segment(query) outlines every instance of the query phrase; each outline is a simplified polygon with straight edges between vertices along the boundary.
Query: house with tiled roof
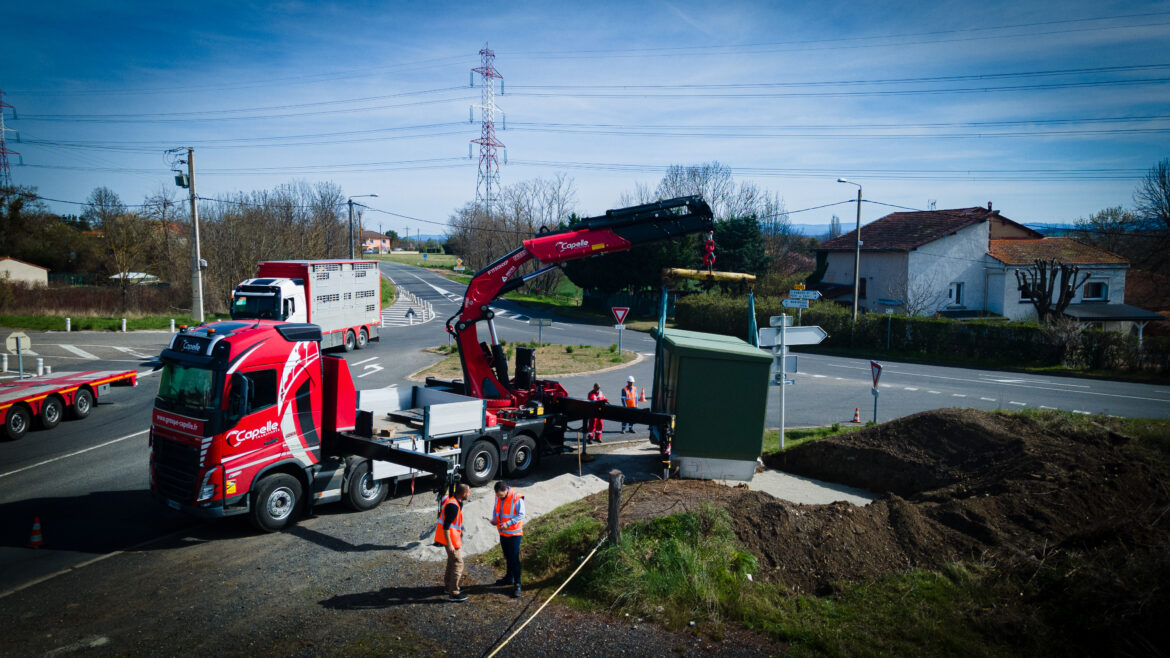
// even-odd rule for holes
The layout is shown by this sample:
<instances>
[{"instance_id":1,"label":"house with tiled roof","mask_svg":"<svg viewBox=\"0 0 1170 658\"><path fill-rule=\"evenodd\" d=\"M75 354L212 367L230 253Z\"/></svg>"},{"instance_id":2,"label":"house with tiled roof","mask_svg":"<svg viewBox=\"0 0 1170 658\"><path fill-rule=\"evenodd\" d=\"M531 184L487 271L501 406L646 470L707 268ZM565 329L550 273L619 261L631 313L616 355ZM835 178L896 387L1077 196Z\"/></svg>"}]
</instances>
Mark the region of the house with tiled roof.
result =
<instances>
[{"instance_id":1,"label":"house with tiled roof","mask_svg":"<svg viewBox=\"0 0 1170 658\"><path fill-rule=\"evenodd\" d=\"M887 309L918 315L938 314L958 318L992 314L1012 320L1035 318L1035 306L1021 294L1015 272L1031 267L1037 259L1058 261L1080 267L1079 286L1066 314L1094 323L1137 321L1142 309L1124 306L1126 259L1068 238L1047 237L1002 215L989 207L893 213L861 228L858 305L861 312L881 312ZM827 298L852 304L856 230L821 244L817 251L819 272L824 272L817 286Z\"/></svg>"}]
</instances>

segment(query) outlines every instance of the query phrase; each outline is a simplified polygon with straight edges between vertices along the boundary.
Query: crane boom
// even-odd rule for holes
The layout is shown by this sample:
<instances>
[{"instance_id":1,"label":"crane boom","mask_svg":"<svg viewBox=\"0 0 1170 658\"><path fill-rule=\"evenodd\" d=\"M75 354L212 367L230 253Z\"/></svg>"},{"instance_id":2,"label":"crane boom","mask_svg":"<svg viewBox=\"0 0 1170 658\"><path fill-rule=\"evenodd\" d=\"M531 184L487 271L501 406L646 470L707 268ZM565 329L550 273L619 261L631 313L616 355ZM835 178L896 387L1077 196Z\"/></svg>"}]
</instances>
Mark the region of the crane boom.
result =
<instances>
[{"instance_id":1,"label":"crane boom","mask_svg":"<svg viewBox=\"0 0 1170 658\"><path fill-rule=\"evenodd\" d=\"M713 229L713 217L710 207L700 196L689 196L607 211L604 215L585 219L568 229L543 232L523 242L522 246L497 260L476 274L468 285L460 311L447 320L447 329L456 336L463 370L466 394L486 400L489 407L502 408L519 406L528 400L534 391L516 390L508 384L507 364L496 335L490 303L501 295L517 288L527 281L564 262L629 250L632 246ZM515 276L530 259L545 263L544 267L521 277ZM479 321L487 321L491 344L480 343L476 328ZM552 382L537 382L546 385L544 392L564 395L564 389Z\"/></svg>"}]
</instances>

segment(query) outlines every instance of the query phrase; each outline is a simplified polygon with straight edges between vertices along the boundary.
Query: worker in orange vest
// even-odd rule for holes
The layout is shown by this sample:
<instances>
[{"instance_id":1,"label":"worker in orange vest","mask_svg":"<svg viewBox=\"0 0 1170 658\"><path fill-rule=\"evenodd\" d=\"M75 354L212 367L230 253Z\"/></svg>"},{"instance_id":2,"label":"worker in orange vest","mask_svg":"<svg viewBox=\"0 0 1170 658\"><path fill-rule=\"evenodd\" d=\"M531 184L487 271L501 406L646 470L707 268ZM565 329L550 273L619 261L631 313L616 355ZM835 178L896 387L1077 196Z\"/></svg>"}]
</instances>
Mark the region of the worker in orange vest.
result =
<instances>
[{"instance_id":1,"label":"worker in orange vest","mask_svg":"<svg viewBox=\"0 0 1170 658\"><path fill-rule=\"evenodd\" d=\"M627 385L621 389L621 397L622 405L626 407L633 408L637 408L637 390L635 386L635 379L632 375L627 377ZM622 433L634 433L633 423L623 423L621 429Z\"/></svg>"},{"instance_id":2,"label":"worker in orange vest","mask_svg":"<svg viewBox=\"0 0 1170 658\"><path fill-rule=\"evenodd\" d=\"M593 418L588 421L587 443L592 442L600 443L602 441L603 421L601 418ZM588 395L588 400L593 401L608 402L608 399L601 390L599 384L595 383Z\"/></svg>"},{"instance_id":3,"label":"worker in orange vest","mask_svg":"<svg viewBox=\"0 0 1170 658\"><path fill-rule=\"evenodd\" d=\"M490 523L498 528L501 547L507 566L506 575L497 582L498 585L513 585L512 598L522 597L520 548L523 532L523 522L525 518L525 509L524 496L501 481L494 486L497 498Z\"/></svg>"},{"instance_id":4,"label":"worker in orange vest","mask_svg":"<svg viewBox=\"0 0 1170 658\"><path fill-rule=\"evenodd\" d=\"M464 564L461 554L463 527L462 503L468 499L470 492L470 486L461 482L456 488L454 495L447 495L441 503L434 542L445 547L447 559L445 575L445 587L448 593L448 602L462 602L467 600L468 596L461 592L459 583L462 575Z\"/></svg>"}]
</instances>

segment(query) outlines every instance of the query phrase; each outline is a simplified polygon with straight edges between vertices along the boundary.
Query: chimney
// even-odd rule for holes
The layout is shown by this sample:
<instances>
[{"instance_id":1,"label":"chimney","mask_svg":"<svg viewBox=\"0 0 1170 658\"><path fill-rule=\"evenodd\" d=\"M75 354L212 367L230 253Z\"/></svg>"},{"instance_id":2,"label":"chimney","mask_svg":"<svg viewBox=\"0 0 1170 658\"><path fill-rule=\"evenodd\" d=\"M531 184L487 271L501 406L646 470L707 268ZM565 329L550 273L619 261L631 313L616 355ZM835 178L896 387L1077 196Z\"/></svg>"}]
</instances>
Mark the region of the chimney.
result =
<instances>
[{"instance_id":1,"label":"chimney","mask_svg":"<svg viewBox=\"0 0 1170 658\"><path fill-rule=\"evenodd\" d=\"M987 204L987 208L990 212L992 209L992 202L990 201L989 200Z\"/></svg>"}]
</instances>

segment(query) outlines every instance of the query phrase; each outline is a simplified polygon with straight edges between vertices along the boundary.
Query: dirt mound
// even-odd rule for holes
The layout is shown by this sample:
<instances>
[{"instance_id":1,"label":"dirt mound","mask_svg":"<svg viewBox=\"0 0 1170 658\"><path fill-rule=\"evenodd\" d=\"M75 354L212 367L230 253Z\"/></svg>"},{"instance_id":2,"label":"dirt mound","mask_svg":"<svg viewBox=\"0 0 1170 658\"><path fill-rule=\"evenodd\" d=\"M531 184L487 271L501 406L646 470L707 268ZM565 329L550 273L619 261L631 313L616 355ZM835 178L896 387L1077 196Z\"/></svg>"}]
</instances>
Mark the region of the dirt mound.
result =
<instances>
[{"instance_id":1,"label":"dirt mound","mask_svg":"<svg viewBox=\"0 0 1170 658\"><path fill-rule=\"evenodd\" d=\"M937 568L951 561L979 558L1036 560L1058 546L1085 546L1132 537L1157 522L1152 518L1170 503L1162 475L1120 449L1126 438L1103 428L1090 434L1074 430L1054 433L1032 419L968 410L943 410L917 414L893 422L801 446L770 458L767 465L797 474L886 493L865 508L843 503L821 506L790 504L759 492L724 487L708 482L677 480L633 485L623 510L623 523L689 510L705 502L731 510L738 540L758 557L762 579L802 592L825 593L840 583L915 568ZM590 499L598 518L605 518L605 493Z\"/></svg>"}]
</instances>

